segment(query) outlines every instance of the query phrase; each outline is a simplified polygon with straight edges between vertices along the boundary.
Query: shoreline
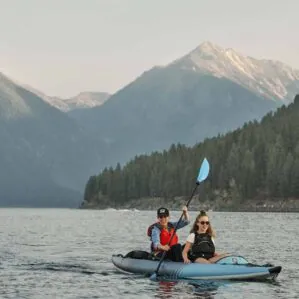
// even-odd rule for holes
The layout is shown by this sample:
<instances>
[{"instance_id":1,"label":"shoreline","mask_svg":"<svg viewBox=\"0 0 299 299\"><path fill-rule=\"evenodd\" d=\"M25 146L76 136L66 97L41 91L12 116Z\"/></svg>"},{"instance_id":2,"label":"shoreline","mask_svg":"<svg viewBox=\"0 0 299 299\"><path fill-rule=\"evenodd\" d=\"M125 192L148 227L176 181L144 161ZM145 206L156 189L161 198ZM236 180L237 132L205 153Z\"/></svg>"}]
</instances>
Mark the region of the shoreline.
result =
<instances>
[{"instance_id":1,"label":"shoreline","mask_svg":"<svg viewBox=\"0 0 299 299\"><path fill-rule=\"evenodd\" d=\"M294 198L286 199L271 199L260 200L255 199L239 202L221 199L210 201L200 201L199 198L194 198L189 205L189 211L198 211L203 210L217 212L266 212L299 213L299 199ZM178 211L186 204L187 200L186 198L179 197L174 199L154 198L144 198L136 200L132 200L120 205L107 201L99 203L91 203L83 202L79 208L80 209L96 209L100 210L113 209L120 210L126 209L131 210L150 211L157 210L159 207L164 206L171 210Z\"/></svg>"}]
</instances>

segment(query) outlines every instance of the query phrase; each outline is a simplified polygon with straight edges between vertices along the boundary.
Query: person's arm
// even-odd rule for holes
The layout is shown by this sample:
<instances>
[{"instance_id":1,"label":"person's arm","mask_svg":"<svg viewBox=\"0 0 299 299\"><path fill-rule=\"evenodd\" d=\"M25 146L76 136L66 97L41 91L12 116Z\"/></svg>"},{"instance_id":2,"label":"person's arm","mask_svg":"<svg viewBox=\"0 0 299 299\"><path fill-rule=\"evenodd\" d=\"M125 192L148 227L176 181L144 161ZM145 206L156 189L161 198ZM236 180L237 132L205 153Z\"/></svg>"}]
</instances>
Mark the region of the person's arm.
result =
<instances>
[{"instance_id":1,"label":"person's arm","mask_svg":"<svg viewBox=\"0 0 299 299\"><path fill-rule=\"evenodd\" d=\"M215 258L216 256L220 259L221 258L223 258L230 255L231 254L225 253L216 252L216 251L215 249L214 256ZM212 240L215 246L215 241L213 237Z\"/></svg>"},{"instance_id":2,"label":"person's arm","mask_svg":"<svg viewBox=\"0 0 299 299\"><path fill-rule=\"evenodd\" d=\"M185 221L189 223L190 221L190 219L187 206L184 206L182 210L183 212L183 216L185 220Z\"/></svg>"},{"instance_id":3,"label":"person's arm","mask_svg":"<svg viewBox=\"0 0 299 299\"><path fill-rule=\"evenodd\" d=\"M152 230L151 237L151 238L153 245L154 249L157 249L158 247L159 244L160 246L160 231L155 225Z\"/></svg>"},{"instance_id":4,"label":"person's arm","mask_svg":"<svg viewBox=\"0 0 299 299\"><path fill-rule=\"evenodd\" d=\"M217 253L215 248L214 257L215 256L218 256L220 254L218 253ZM210 239L212 239L212 243L213 242L216 249L215 243L215 241L213 237Z\"/></svg>"},{"instance_id":5,"label":"person's arm","mask_svg":"<svg viewBox=\"0 0 299 299\"><path fill-rule=\"evenodd\" d=\"M194 242L195 238L195 234L193 233L192 233L188 235L185 245L184 249L182 253L183 259L185 264L186 263L190 263L190 260L188 258L188 253L192 246Z\"/></svg>"},{"instance_id":6,"label":"person's arm","mask_svg":"<svg viewBox=\"0 0 299 299\"><path fill-rule=\"evenodd\" d=\"M164 245L164 246L160 244L160 232L159 228L155 227L154 227L152 231L151 239L153 243L153 246L155 250L159 249L161 250L168 251L170 247L168 245Z\"/></svg>"},{"instance_id":7,"label":"person's arm","mask_svg":"<svg viewBox=\"0 0 299 299\"><path fill-rule=\"evenodd\" d=\"M190 260L188 258L188 253L192 245L192 243L191 243L187 241L186 241L184 249L182 253L182 258L183 256L184 263L190 263Z\"/></svg>"},{"instance_id":8,"label":"person's arm","mask_svg":"<svg viewBox=\"0 0 299 299\"><path fill-rule=\"evenodd\" d=\"M183 208L183 217L179 224L178 223L177 229L180 229L186 226L190 223L190 219L187 207L185 205ZM176 226L177 224L177 222L173 222L173 225Z\"/></svg>"}]
</instances>

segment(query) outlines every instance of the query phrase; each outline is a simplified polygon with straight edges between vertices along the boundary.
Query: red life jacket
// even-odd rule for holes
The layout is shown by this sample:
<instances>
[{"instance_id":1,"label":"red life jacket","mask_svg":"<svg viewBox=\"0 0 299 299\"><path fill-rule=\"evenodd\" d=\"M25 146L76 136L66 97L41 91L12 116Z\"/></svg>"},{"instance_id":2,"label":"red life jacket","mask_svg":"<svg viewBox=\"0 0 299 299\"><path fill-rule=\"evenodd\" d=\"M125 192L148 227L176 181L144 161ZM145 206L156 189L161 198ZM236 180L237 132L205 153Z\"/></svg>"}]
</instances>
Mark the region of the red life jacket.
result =
<instances>
[{"instance_id":1,"label":"red life jacket","mask_svg":"<svg viewBox=\"0 0 299 299\"><path fill-rule=\"evenodd\" d=\"M174 226L172 223L168 223L167 228L163 228L159 223L154 223L148 227L147 234L151 239L151 234L154 227L156 226L160 231L160 244L163 245L167 245L167 243L170 247L178 243L178 237L176 233L175 234L174 231ZM170 244L168 244L171 238L171 236L172 238ZM172 237L172 234L174 233L174 236ZM151 246L152 248L153 250L153 246Z\"/></svg>"}]
</instances>

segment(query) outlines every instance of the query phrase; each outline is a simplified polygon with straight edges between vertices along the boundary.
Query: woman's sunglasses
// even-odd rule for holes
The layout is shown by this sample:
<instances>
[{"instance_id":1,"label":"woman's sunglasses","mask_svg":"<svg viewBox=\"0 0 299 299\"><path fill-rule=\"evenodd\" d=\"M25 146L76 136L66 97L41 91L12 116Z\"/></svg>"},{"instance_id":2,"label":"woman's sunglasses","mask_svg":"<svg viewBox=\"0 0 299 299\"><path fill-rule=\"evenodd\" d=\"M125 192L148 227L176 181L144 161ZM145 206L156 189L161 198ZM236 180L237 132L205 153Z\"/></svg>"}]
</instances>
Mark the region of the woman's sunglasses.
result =
<instances>
[{"instance_id":1,"label":"woman's sunglasses","mask_svg":"<svg viewBox=\"0 0 299 299\"><path fill-rule=\"evenodd\" d=\"M207 225L211 224L210 223L209 221L200 221L196 222L202 225L206 224Z\"/></svg>"}]
</instances>

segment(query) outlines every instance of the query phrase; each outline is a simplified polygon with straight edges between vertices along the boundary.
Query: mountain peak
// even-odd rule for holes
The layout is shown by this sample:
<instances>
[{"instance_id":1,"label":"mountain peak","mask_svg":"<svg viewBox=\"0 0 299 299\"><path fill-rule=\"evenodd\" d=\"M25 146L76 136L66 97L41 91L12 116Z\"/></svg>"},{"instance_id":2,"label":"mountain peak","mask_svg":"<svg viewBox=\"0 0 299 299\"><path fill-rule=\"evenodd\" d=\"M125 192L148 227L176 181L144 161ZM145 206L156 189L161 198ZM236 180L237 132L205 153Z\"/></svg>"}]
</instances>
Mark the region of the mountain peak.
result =
<instances>
[{"instance_id":1,"label":"mountain peak","mask_svg":"<svg viewBox=\"0 0 299 299\"><path fill-rule=\"evenodd\" d=\"M90 108L102 105L110 96L110 94L103 92L91 92L87 91L81 92L75 96L68 98L64 99L56 96L47 96L42 92L28 85L21 85L26 89L35 94L52 106L64 112L67 112L74 109ZM0 81L1 79L1 73L0 75Z\"/></svg>"},{"instance_id":2,"label":"mountain peak","mask_svg":"<svg viewBox=\"0 0 299 299\"><path fill-rule=\"evenodd\" d=\"M68 106L68 110L70 110L78 108L90 108L102 105L110 96L111 95L105 92L89 92L85 91L87 92L81 92L76 96L69 99L65 99L63 100Z\"/></svg>"},{"instance_id":3,"label":"mountain peak","mask_svg":"<svg viewBox=\"0 0 299 299\"><path fill-rule=\"evenodd\" d=\"M214 43L213 43L209 41L205 41L199 45L194 51L206 53L210 53L221 52L223 51L223 48Z\"/></svg>"},{"instance_id":4,"label":"mountain peak","mask_svg":"<svg viewBox=\"0 0 299 299\"><path fill-rule=\"evenodd\" d=\"M281 100L287 103L293 101L295 95L289 92L289 87L295 91L299 89L299 70L294 69L287 65L281 62L272 60L258 59L243 55L231 48L226 49L209 41L205 41L185 56L173 62L172 65L176 65L180 68L187 69L201 73L209 74L216 77L223 77L235 82L264 97L276 100Z\"/></svg>"},{"instance_id":5,"label":"mountain peak","mask_svg":"<svg viewBox=\"0 0 299 299\"><path fill-rule=\"evenodd\" d=\"M190 55L197 55L201 57L207 58L211 58L211 57L219 59L223 59L224 58L232 55L237 56L244 56L232 48L225 48L218 45L209 41L205 41L202 43L188 54L187 56Z\"/></svg>"},{"instance_id":6,"label":"mountain peak","mask_svg":"<svg viewBox=\"0 0 299 299\"><path fill-rule=\"evenodd\" d=\"M17 118L21 116L26 116L32 113L31 109L24 100L18 93L18 86L10 79L0 72L0 118L7 119L12 119Z\"/></svg>"}]
</instances>

